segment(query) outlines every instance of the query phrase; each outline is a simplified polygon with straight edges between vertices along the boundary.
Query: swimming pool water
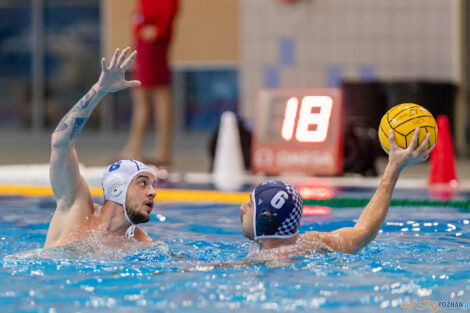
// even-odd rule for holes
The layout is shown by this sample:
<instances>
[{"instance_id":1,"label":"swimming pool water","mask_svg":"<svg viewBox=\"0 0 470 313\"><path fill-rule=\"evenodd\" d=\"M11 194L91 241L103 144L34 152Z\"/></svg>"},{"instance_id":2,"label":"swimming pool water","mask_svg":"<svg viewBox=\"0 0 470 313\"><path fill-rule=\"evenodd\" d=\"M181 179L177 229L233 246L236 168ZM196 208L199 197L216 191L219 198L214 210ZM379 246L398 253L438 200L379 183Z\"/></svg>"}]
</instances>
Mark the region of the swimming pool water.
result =
<instances>
[{"instance_id":1,"label":"swimming pool water","mask_svg":"<svg viewBox=\"0 0 470 313\"><path fill-rule=\"evenodd\" d=\"M315 254L299 258L293 263L277 267L270 267L262 263L241 267L193 270L200 264L241 259L246 256L249 243L242 237L240 229L240 212L237 205L206 204L161 204L156 206L150 222L142 226L153 238L167 244L169 248L137 244L133 251L104 251L98 256L92 251L80 251L80 248L54 249L39 257L55 203L49 198L0 197L0 312L309 312L313 311L332 312L407 312L412 310L400 307L404 301L420 300L470 302L470 218L468 213L450 208L428 207L392 207L380 234L375 241L358 254L348 255L339 253ZM300 229L301 233L312 230L326 231L353 225L362 210L357 208L344 209L331 209L330 214L305 216ZM11 256L28 250L35 250L28 258Z\"/></svg>"}]
</instances>

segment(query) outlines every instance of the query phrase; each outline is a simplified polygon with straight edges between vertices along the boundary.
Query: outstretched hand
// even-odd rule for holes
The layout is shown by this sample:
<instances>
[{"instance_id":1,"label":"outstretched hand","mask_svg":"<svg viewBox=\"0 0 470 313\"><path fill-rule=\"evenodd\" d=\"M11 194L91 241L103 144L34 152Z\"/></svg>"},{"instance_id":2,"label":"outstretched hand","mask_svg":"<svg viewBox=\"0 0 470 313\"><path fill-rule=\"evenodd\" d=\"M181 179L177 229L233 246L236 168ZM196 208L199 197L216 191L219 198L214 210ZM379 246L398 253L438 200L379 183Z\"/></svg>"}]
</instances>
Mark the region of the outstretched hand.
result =
<instances>
[{"instance_id":1,"label":"outstretched hand","mask_svg":"<svg viewBox=\"0 0 470 313\"><path fill-rule=\"evenodd\" d=\"M132 52L128 58L127 56L131 48L127 47L120 53L120 49L116 49L114 53L113 57L109 66L107 66L106 60L103 56L101 63L102 71L98 83L99 88L105 92L114 92L128 88L140 86L140 81L136 80L126 81L124 75L134 60L137 53L136 51Z\"/></svg>"},{"instance_id":2,"label":"outstretched hand","mask_svg":"<svg viewBox=\"0 0 470 313\"><path fill-rule=\"evenodd\" d=\"M431 146L430 148L425 151L424 150L429 143L430 138L430 134L428 133L424 141L416 148L418 142L419 134L419 128L416 128L415 132L409 146L405 149L402 148L396 143L393 130L389 130L389 140L390 144L389 163L390 165L394 166L400 171L410 166L424 161L428 159L429 155L433 149L435 145Z\"/></svg>"}]
</instances>

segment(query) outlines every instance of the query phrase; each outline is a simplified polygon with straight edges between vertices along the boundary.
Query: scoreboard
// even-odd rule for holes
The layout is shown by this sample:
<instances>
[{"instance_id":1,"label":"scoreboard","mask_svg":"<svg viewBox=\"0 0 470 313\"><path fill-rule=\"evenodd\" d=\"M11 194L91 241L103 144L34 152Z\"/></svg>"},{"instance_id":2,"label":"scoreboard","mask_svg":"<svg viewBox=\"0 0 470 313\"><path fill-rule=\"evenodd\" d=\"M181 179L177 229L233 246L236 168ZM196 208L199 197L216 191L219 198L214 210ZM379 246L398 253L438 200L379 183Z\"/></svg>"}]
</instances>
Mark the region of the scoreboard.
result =
<instances>
[{"instance_id":1,"label":"scoreboard","mask_svg":"<svg viewBox=\"0 0 470 313\"><path fill-rule=\"evenodd\" d=\"M288 172L293 173L303 173L315 175L338 175L342 173L343 163L343 131L341 94L339 89L263 89L258 92L255 109L252 157L252 168L254 173L277 174Z\"/></svg>"}]
</instances>

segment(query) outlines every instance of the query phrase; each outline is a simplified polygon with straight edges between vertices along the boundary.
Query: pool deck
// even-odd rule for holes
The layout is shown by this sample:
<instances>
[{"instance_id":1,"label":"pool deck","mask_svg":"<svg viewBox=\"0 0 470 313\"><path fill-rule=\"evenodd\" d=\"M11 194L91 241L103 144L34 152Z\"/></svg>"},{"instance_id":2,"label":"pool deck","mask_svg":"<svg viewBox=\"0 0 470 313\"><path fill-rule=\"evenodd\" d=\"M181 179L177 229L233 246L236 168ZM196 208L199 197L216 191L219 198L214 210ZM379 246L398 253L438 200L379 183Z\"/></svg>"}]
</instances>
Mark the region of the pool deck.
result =
<instances>
[{"instance_id":1,"label":"pool deck","mask_svg":"<svg viewBox=\"0 0 470 313\"><path fill-rule=\"evenodd\" d=\"M48 166L50 151L50 134L33 134L25 132L2 132L0 139L0 184L14 183L16 178L19 182L28 181L28 176L33 174L31 168L39 173L34 173L42 179L32 181L38 184L48 184ZM210 182L211 176L209 172L210 160L208 147L211 134L189 134L178 130L175 135L174 146L173 164L168 168L170 179L194 183L200 182L205 183ZM100 178L104 167L116 159L120 149L124 144L127 138L127 133L121 133L110 136L98 135L85 131L79 139L77 146L79 158L84 167L93 178L91 185L95 185ZM429 172L429 161L409 168L403 172L397 187L412 188L426 188ZM348 174L341 177L323 177L322 181L333 185L364 186L372 187L377 185L380 177L365 178L359 175ZM470 191L470 159L456 159L457 174L460 182L459 190ZM384 157L378 160L376 165L381 175L388 159ZM247 183L253 183L261 180L265 177L247 174ZM289 176L290 179L306 180L309 176ZM151 151L151 137L146 142L147 151ZM26 165L20 167L12 165Z\"/></svg>"}]
</instances>

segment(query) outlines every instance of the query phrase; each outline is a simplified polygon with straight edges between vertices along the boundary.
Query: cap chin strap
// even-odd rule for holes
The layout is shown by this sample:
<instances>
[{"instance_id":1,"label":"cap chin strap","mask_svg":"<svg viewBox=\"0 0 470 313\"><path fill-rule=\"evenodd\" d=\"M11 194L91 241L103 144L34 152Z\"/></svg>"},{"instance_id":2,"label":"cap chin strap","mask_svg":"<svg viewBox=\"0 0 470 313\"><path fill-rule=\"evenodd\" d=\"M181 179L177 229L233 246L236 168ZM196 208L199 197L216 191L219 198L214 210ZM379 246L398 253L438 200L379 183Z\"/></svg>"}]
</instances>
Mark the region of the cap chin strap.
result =
<instances>
[{"instance_id":1,"label":"cap chin strap","mask_svg":"<svg viewBox=\"0 0 470 313\"><path fill-rule=\"evenodd\" d=\"M128 228L125 233L125 236L128 238L133 238L136 226L130 219L126 211L126 208L125 201L123 205L124 215L127 221L131 224Z\"/></svg>"},{"instance_id":2,"label":"cap chin strap","mask_svg":"<svg viewBox=\"0 0 470 313\"><path fill-rule=\"evenodd\" d=\"M134 233L135 231L136 225L131 225L126 231L125 236L128 238L132 238L134 237Z\"/></svg>"},{"instance_id":3,"label":"cap chin strap","mask_svg":"<svg viewBox=\"0 0 470 313\"><path fill-rule=\"evenodd\" d=\"M134 177L141 172L147 171L145 168L144 170L140 170L133 174L129 179L125 186L124 191L124 198L122 206L123 204L124 215L127 221L131 224L127 230L126 231L125 236L128 238L133 238L134 236L136 226L130 219L127 213L126 208L126 202L127 192L129 185Z\"/></svg>"}]
</instances>

